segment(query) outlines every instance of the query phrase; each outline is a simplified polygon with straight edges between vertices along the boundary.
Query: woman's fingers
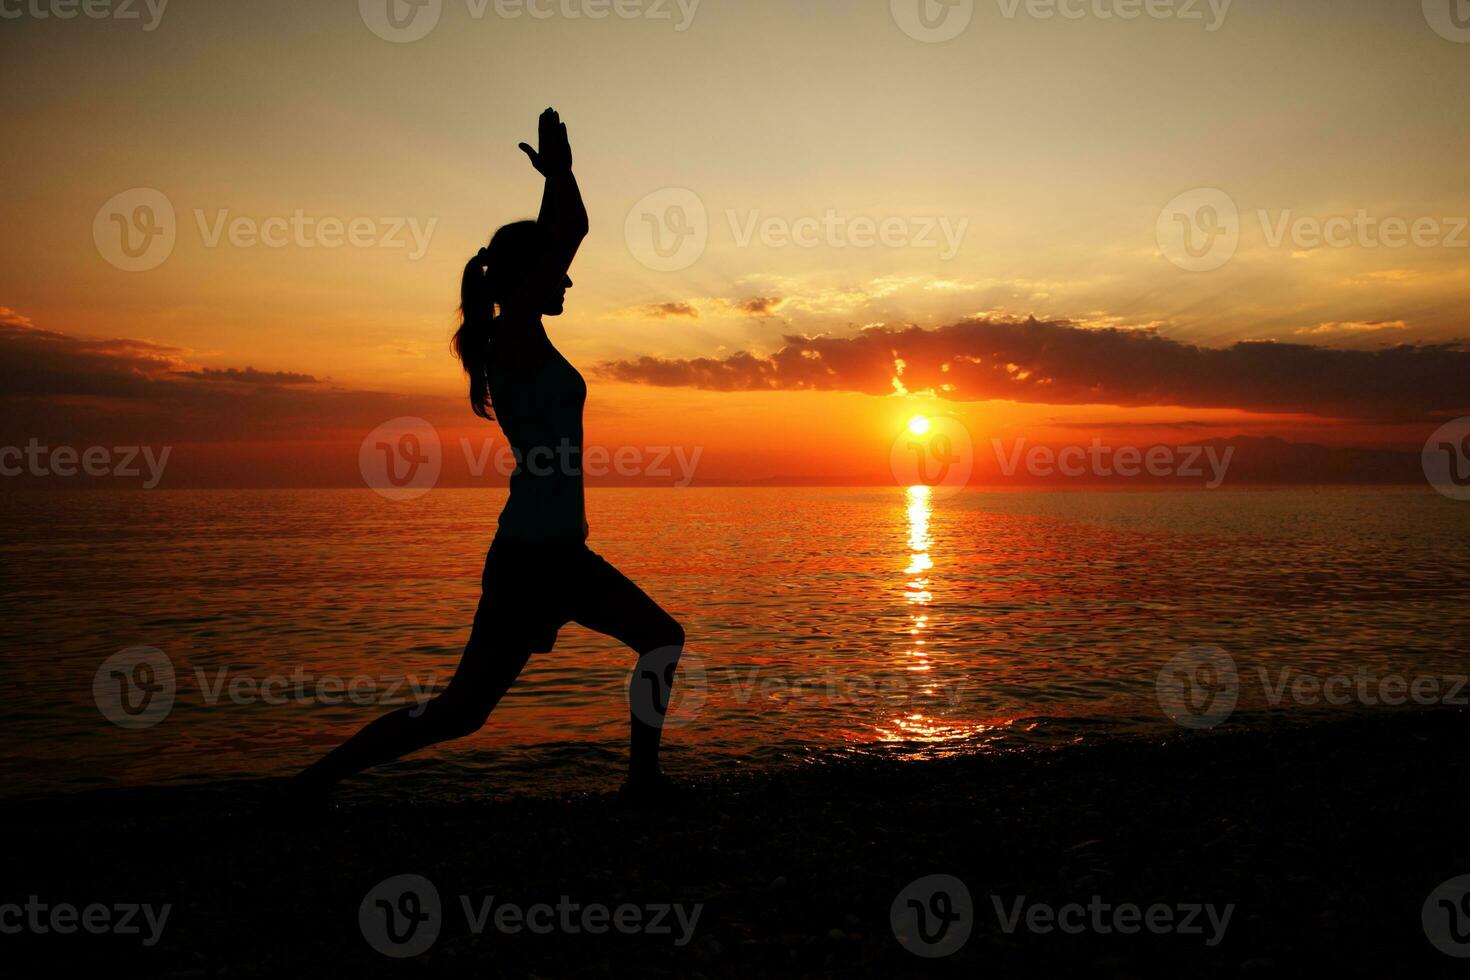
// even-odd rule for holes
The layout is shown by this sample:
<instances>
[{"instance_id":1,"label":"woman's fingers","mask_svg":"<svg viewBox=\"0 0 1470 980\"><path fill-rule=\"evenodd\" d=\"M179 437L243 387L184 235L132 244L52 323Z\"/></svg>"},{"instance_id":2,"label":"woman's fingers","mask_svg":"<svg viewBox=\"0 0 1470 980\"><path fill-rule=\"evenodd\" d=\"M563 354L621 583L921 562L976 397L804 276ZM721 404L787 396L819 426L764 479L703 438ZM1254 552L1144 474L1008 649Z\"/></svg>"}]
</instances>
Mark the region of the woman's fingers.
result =
<instances>
[{"instance_id":1,"label":"woman's fingers","mask_svg":"<svg viewBox=\"0 0 1470 980\"><path fill-rule=\"evenodd\" d=\"M540 155L531 147L523 142L517 145L528 157L533 167L539 172L541 171L541 164Z\"/></svg>"},{"instance_id":2,"label":"woman's fingers","mask_svg":"<svg viewBox=\"0 0 1470 980\"><path fill-rule=\"evenodd\" d=\"M538 133L539 149L532 149L528 144L522 143L518 146L526 153L537 170L544 173L543 165L559 170L570 167L570 149L566 125L560 121L559 115L554 108L546 108L539 118Z\"/></svg>"}]
</instances>

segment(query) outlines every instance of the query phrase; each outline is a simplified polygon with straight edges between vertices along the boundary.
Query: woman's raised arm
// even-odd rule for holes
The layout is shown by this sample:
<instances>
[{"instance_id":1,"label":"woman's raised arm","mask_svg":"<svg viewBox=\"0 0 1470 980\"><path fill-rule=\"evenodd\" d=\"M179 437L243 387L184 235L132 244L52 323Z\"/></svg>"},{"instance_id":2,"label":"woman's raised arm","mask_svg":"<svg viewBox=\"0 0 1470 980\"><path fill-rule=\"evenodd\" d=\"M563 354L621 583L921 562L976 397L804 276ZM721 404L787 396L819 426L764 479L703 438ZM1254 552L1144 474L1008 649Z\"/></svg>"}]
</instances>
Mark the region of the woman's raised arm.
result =
<instances>
[{"instance_id":1,"label":"woman's raised arm","mask_svg":"<svg viewBox=\"0 0 1470 980\"><path fill-rule=\"evenodd\" d=\"M547 253L535 277L540 285L560 285L588 229L588 217L572 169L572 156L565 126L554 109L548 108L539 116L538 149L523 142L518 147L526 153L535 169L545 177L545 187L537 223L545 232Z\"/></svg>"}]
</instances>

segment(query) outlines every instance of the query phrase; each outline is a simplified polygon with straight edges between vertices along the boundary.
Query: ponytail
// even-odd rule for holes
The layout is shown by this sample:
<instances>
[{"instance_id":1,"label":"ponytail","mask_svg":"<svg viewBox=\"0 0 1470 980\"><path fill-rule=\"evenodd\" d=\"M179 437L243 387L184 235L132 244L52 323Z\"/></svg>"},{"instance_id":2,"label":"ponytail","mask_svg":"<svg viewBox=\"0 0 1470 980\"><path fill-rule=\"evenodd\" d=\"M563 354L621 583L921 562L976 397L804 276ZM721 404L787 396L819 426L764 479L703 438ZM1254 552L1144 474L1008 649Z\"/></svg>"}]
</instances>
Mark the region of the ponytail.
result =
<instances>
[{"instance_id":1,"label":"ponytail","mask_svg":"<svg viewBox=\"0 0 1470 980\"><path fill-rule=\"evenodd\" d=\"M503 226L493 235L488 246L479 250L465 266L461 283L460 324L451 341L451 350L459 359L469 380L469 397L472 409L480 418L493 419L490 376L493 359L494 323L503 297L525 280L533 268L543 248L540 230L535 221L522 221Z\"/></svg>"},{"instance_id":2,"label":"ponytail","mask_svg":"<svg viewBox=\"0 0 1470 980\"><path fill-rule=\"evenodd\" d=\"M483 248L467 264L463 273L461 287L461 323L451 340L451 350L458 357L469 380L469 398L473 412L481 418L493 419L489 387L490 347L495 310L488 277L489 249Z\"/></svg>"}]
</instances>

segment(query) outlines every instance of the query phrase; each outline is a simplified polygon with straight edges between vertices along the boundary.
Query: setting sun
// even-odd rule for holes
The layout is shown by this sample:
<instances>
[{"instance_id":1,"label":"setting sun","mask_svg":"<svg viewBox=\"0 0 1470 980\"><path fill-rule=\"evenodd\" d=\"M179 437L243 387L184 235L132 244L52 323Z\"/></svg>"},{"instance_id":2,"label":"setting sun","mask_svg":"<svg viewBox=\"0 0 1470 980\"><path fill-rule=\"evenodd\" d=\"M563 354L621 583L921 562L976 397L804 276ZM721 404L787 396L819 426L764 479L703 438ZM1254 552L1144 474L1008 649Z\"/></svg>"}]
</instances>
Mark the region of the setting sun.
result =
<instances>
[{"instance_id":1,"label":"setting sun","mask_svg":"<svg viewBox=\"0 0 1470 980\"><path fill-rule=\"evenodd\" d=\"M930 429L930 421L927 417L921 416L915 416L908 422L908 430L915 435L925 435Z\"/></svg>"}]
</instances>

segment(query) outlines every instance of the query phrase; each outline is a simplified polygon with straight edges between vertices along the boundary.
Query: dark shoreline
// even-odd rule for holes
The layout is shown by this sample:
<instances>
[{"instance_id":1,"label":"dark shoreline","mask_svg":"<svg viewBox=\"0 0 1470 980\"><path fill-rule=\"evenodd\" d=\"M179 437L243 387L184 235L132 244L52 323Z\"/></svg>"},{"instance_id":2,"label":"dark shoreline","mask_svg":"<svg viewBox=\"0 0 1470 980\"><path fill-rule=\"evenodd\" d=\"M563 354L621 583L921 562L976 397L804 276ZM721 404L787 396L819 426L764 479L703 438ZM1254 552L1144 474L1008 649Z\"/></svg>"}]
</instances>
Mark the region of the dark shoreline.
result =
<instances>
[{"instance_id":1,"label":"dark shoreline","mask_svg":"<svg viewBox=\"0 0 1470 980\"><path fill-rule=\"evenodd\" d=\"M1274 731L1180 732L1164 739L1118 738L1059 749L904 763L853 762L696 784L677 811L633 807L606 796L444 803L405 793L367 799L348 792L339 806L302 813L282 808L262 783L175 789L108 790L4 804L8 870L0 902L172 905L158 945L144 949L139 936L3 935L8 963L115 969L155 976L362 975L796 975L1221 976L1305 969L1340 974L1462 975L1466 963L1435 950L1421 926L1421 907L1437 884L1470 871L1468 712L1397 710ZM704 906L689 943L676 947L673 935L471 933L460 907L460 895L506 902ZM1235 907L1218 945L1206 946L1208 934L1003 932L992 897L1011 909L1015 902ZM403 873L422 874L439 888L446 916L437 943L413 959L391 959L371 949L358 925L358 906L376 882ZM902 949L890 927L890 907L902 887L931 873L957 876L974 896L974 931L958 953L929 961Z\"/></svg>"}]
</instances>

